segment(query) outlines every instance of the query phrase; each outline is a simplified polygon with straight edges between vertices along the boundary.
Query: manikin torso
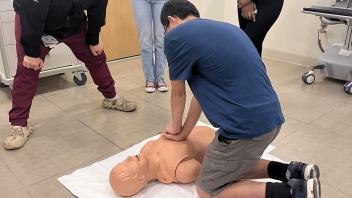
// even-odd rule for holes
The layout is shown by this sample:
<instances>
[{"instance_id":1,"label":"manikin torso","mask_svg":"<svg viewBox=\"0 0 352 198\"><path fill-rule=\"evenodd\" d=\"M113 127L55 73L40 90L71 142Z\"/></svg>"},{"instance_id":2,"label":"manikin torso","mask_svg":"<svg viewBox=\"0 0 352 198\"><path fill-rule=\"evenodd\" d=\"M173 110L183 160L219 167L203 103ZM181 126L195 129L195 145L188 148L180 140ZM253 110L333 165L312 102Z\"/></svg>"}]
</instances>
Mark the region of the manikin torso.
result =
<instances>
[{"instance_id":1,"label":"manikin torso","mask_svg":"<svg viewBox=\"0 0 352 198\"><path fill-rule=\"evenodd\" d=\"M164 139L160 139L155 141L151 141L146 144L140 152L149 158L154 158L153 160L158 162L159 164L157 172L157 178L160 182L167 183L178 182L176 176L177 168L181 163L190 159L194 159L196 154L195 149L192 143L188 141L174 142Z\"/></svg>"},{"instance_id":2,"label":"manikin torso","mask_svg":"<svg viewBox=\"0 0 352 198\"><path fill-rule=\"evenodd\" d=\"M215 135L214 130L208 127L195 127L187 139L183 141L173 141L162 138L153 141L149 141L142 149L136 157L131 156L113 168L110 174L110 184L112 188L117 194L125 196L130 196L137 193L149 182L155 180L164 183L189 183L193 182L197 179L203 159L208 147ZM138 174L138 178L144 175L146 176L146 184L132 189L131 186L138 186L139 180L134 178L135 172L129 172L136 169L128 167L139 167L139 163L146 164L145 161L149 162L148 169L143 168L139 168L136 170L145 170ZM152 177L148 177L148 175L153 175Z\"/></svg>"}]
</instances>

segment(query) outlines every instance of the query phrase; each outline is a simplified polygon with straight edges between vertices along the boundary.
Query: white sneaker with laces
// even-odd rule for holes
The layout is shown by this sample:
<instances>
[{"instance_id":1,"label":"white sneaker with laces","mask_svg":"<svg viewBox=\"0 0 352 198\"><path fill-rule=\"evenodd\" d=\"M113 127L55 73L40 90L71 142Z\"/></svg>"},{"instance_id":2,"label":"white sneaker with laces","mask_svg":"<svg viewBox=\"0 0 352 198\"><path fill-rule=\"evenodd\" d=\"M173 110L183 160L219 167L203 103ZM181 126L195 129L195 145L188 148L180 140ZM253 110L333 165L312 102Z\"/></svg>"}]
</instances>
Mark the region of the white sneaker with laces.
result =
<instances>
[{"instance_id":1,"label":"white sneaker with laces","mask_svg":"<svg viewBox=\"0 0 352 198\"><path fill-rule=\"evenodd\" d=\"M156 87L155 83L151 82L146 82L145 88L145 92L150 93L151 93L155 92L156 88Z\"/></svg>"},{"instance_id":2,"label":"white sneaker with laces","mask_svg":"<svg viewBox=\"0 0 352 198\"><path fill-rule=\"evenodd\" d=\"M168 87L165 82L161 81L162 82L158 82L156 85L157 88L159 92L167 92L168 91Z\"/></svg>"}]
</instances>

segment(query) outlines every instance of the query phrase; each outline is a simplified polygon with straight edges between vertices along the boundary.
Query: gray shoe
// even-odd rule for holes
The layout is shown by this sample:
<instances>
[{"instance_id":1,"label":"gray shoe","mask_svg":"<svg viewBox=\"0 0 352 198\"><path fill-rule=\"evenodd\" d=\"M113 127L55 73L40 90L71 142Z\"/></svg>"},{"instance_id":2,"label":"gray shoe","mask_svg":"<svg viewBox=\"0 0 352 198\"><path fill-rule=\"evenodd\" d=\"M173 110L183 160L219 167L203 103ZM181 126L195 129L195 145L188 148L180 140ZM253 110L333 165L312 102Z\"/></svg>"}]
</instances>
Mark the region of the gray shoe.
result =
<instances>
[{"instance_id":1,"label":"gray shoe","mask_svg":"<svg viewBox=\"0 0 352 198\"><path fill-rule=\"evenodd\" d=\"M20 148L27 142L28 138L31 134L33 131L31 127L13 127L10 134L5 140L3 143L3 147L8 150L14 150Z\"/></svg>"},{"instance_id":2,"label":"gray shoe","mask_svg":"<svg viewBox=\"0 0 352 198\"><path fill-rule=\"evenodd\" d=\"M112 101L107 99L104 99L103 102L103 106L104 108L116 110L126 112L130 112L136 110L137 106L136 104L127 100L122 97L121 97L117 99Z\"/></svg>"},{"instance_id":3,"label":"gray shoe","mask_svg":"<svg viewBox=\"0 0 352 198\"><path fill-rule=\"evenodd\" d=\"M289 180L288 185L290 186L291 190L291 194L292 198L321 198L321 184L318 178L313 178L308 180L300 179L293 179Z\"/></svg>"},{"instance_id":4,"label":"gray shoe","mask_svg":"<svg viewBox=\"0 0 352 198\"><path fill-rule=\"evenodd\" d=\"M308 180L314 178L319 178L320 176L320 171L318 166L314 164L307 164L300 162L295 162L293 161L288 165L288 169L286 175L286 176L288 180L293 179L303 179Z\"/></svg>"}]
</instances>

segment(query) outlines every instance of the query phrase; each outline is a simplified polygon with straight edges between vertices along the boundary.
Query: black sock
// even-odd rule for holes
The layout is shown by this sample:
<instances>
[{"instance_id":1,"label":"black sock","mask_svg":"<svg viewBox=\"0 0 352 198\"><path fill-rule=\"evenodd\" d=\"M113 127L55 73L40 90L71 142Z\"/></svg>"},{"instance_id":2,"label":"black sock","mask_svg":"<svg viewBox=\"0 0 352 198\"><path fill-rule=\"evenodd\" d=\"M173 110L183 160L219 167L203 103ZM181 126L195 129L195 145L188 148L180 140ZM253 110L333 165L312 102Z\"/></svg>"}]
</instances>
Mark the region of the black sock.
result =
<instances>
[{"instance_id":1,"label":"black sock","mask_svg":"<svg viewBox=\"0 0 352 198\"><path fill-rule=\"evenodd\" d=\"M291 196L290 187L285 183L267 183L266 185L266 189L265 198L291 198Z\"/></svg>"},{"instance_id":2,"label":"black sock","mask_svg":"<svg viewBox=\"0 0 352 198\"><path fill-rule=\"evenodd\" d=\"M268 165L267 171L270 178L284 182L286 182L288 181L286 177L286 173L288 168L288 164L286 164L274 161L271 161Z\"/></svg>"}]
</instances>

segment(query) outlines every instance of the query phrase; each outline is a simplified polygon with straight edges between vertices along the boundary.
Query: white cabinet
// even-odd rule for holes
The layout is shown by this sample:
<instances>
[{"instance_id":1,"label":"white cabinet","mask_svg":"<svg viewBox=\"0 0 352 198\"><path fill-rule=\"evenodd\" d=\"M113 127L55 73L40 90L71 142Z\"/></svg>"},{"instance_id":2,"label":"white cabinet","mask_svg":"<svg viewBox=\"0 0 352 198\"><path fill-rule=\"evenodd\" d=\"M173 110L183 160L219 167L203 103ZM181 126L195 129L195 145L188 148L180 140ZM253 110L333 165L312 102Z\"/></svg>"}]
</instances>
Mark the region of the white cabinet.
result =
<instances>
[{"instance_id":1,"label":"white cabinet","mask_svg":"<svg viewBox=\"0 0 352 198\"><path fill-rule=\"evenodd\" d=\"M17 64L17 58L16 49L16 45L9 45L5 47L5 56L3 56L3 58L4 66L8 65L8 67L6 68L8 75L6 76L12 77L16 74Z\"/></svg>"},{"instance_id":2,"label":"white cabinet","mask_svg":"<svg viewBox=\"0 0 352 198\"><path fill-rule=\"evenodd\" d=\"M16 44L15 33L14 35L15 29L15 23L13 22L10 22L6 23L2 23L3 37L5 47L7 45L11 45Z\"/></svg>"},{"instance_id":3,"label":"white cabinet","mask_svg":"<svg viewBox=\"0 0 352 198\"><path fill-rule=\"evenodd\" d=\"M13 0L0 0L0 11L12 11L13 9Z\"/></svg>"},{"instance_id":4,"label":"white cabinet","mask_svg":"<svg viewBox=\"0 0 352 198\"><path fill-rule=\"evenodd\" d=\"M50 51L46 58L45 63L43 70L48 70L53 69L57 67L61 67L68 66L72 64L71 58L71 54L72 54L70 50L66 45L61 43L54 48L50 50Z\"/></svg>"}]
</instances>

